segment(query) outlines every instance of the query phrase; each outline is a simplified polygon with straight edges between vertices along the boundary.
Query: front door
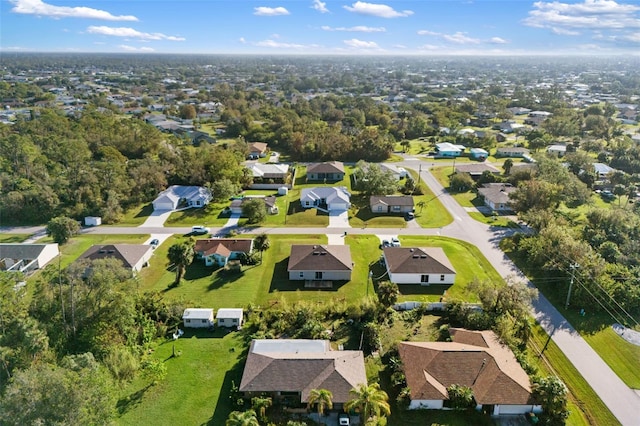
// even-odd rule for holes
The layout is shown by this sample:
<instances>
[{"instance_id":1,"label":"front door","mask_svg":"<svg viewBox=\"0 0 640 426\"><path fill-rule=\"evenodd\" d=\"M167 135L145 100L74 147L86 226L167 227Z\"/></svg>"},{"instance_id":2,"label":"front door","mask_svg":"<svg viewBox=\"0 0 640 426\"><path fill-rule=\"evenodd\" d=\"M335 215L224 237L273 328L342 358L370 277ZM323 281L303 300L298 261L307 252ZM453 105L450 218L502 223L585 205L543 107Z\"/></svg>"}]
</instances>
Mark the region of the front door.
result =
<instances>
[{"instance_id":1,"label":"front door","mask_svg":"<svg viewBox=\"0 0 640 426\"><path fill-rule=\"evenodd\" d=\"M315 274L315 279L318 280L322 280L323 276L323 272L319 271L316 271Z\"/></svg>"}]
</instances>

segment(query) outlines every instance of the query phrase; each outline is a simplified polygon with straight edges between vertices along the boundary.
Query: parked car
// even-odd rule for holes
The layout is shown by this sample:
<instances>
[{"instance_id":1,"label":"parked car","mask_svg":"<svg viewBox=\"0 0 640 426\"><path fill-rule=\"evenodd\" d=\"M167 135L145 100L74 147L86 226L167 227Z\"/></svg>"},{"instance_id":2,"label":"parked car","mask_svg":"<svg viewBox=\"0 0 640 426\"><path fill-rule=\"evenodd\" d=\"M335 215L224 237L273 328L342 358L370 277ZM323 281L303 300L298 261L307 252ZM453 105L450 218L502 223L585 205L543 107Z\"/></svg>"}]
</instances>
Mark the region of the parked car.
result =
<instances>
[{"instance_id":1,"label":"parked car","mask_svg":"<svg viewBox=\"0 0 640 426\"><path fill-rule=\"evenodd\" d=\"M383 240L379 247L381 249L385 248L386 247L391 247L391 245L390 241L386 240Z\"/></svg>"},{"instance_id":2,"label":"parked car","mask_svg":"<svg viewBox=\"0 0 640 426\"><path fill-rule=\"evenodd\" d=\"M150 241L150 245L151 245L154 250L159 244L160 243L158 239L153 239Z\"/></svg>"},{"instance_id":3,"label":"parked car","mask_svg":"<svg viewBox=\"0 0 640 426\"><path fill-rule=\"evenodd\" d=\"M406 212L404 217L406 221L409 221L414 219L415 218L415 214L412 212Z\"/></svg>"},{"instance_id":4,"label":"parked car","mask_svg":"<svg viewBox=\"0 0 640 426\"><path fill-rule=\"evenodd\" d=\"M209 233L210 229L208 227L202 226L193 226L191 232L198 235L205 234Z\"/></svg>"},{"instance_id":5,"label":"parked car","mask_svg":"<svg viewBox=\"0 0 640 426\"><path fill-rule=\"evenodd\" d=\"M391 247L400 247L401 245L399 239L394 237L394 238L391 239L390 244Z\"/></svg>"},{"instance_id":6,"label":"parked car","mask_svg":"<svg viewBox=\"0 0 640 426\"><path fill-rule=\"evenodd\" d=\"M350 424L350 420L349 416L345 413L341 413L339 416L339 425L342 426L349 426Z\"/></svg>"}]
</instances>

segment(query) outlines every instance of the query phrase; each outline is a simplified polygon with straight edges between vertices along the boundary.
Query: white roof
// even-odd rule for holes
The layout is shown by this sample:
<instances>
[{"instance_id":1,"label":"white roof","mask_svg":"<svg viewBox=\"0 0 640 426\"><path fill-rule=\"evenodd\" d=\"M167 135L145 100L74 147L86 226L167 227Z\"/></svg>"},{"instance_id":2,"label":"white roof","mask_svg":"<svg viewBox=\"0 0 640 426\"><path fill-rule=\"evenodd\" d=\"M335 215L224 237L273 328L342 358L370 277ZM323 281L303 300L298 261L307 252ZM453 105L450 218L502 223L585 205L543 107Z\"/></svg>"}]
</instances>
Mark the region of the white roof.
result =
<instances>
[{"instance_id":1,"label":"white roof","mask_svg":"<svg viewBox=\"0 0 640 426\"><path fill-rule=\"evenodd\" d=\"M183 198L188 200L205 199L210 199L211 195L209 190L203 187L199 186L189 186L173 185L161 192L156 199L156 201L166 197L176 202Z\"/></svg>"},{"instance_id":2,"label":"white roof","mask_svg":"<svg viewBox=\"0 0 640 426\"><path fill-rule=\"evenodd\" d=\"M252 171L254 177L261 177L267 174L284 174L288 173L289 168L288 164L259 163L258 163L251 163L246 167Z\"/></svg>"},{"instance_id":3,"label":"white roof","mask_svg":"<svg viewBox=\"0 0 640 426\"><path fill-rule=\"evenodd\" d=\"M243 314L243 309L241 308L220 308L222 309L218 309L216 317L219 318L238 318L238 319L242 318Z\"/></svg>"},{"instance_id":4,"label":"white roof","mask_svg":"<svg viewBox=\"0 0 640 426\"><path fill-rule=\"evenodd\" d=\"M213 308L187 308L184 312L182 318L185 319L208 319L212 318L213 314Z\"/></svg>"},{"instance_id":5,"label":"white roof","mask_svg":"<svg viewBox=\"0 0 640 426\"><path fill-rule=\"evenodd\" d=\"M299 339L255 339L253 345L253 353L324 353L330 351L329 341L325 340Z\"/></svg>"},{"instance_id":6,"label":"white roof","mask_svg":"<svg viewBox=\"0 0 640 426\"><path fill-rule=\"evenodd\" d=\"M454 145L448 142L444 142L442 143L438 143L436 144L436 148L440 151L448 151L459 152L462 150L455 145Z\"/></svg>"},{"instance_id":7,"label":"white roof","mask_svg":"<svg viewBox=\"0 0 640 426\"><path fill-rule=\"evenodd\" d=\"M303 188L301 192L301 200L308 198L314 200L326 199L327 204L330 204L338 199L339 199L345 202L350 202L350 194L345 186L338 186L336 187L325 187Z\"/></svg>"}]
</instances>

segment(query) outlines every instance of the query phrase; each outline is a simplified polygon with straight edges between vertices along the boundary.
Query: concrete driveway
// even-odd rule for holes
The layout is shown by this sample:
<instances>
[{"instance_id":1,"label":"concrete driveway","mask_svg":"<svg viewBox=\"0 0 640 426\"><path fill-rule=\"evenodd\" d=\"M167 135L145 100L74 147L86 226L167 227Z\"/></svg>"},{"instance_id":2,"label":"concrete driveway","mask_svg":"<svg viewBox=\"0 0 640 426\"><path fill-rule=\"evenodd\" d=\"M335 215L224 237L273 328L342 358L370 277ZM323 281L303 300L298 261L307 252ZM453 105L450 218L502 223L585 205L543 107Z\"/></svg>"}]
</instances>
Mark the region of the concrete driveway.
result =
<instances>
[{"instance_id":1,"label":"concrete driveway","mask_svg":"<svg viewBox=\"0 0 640 426\"><path fill-rule=\"evenodd\" d=\"M348 220L348 210L341 211L329 211L329 223L328 228L349 228L351 227Z\"/></svg>"},{"instance_id":2,"label":"concrete driveway","mask_svg":"<svg viewBox=\"0 0 640 426\"><path fill-rule=\"evenodd\" d=\"M175 210L158 210L151 213L151 214L146 220L140 227L162 227L171 214Z\"/></svg>"}]
</instances>

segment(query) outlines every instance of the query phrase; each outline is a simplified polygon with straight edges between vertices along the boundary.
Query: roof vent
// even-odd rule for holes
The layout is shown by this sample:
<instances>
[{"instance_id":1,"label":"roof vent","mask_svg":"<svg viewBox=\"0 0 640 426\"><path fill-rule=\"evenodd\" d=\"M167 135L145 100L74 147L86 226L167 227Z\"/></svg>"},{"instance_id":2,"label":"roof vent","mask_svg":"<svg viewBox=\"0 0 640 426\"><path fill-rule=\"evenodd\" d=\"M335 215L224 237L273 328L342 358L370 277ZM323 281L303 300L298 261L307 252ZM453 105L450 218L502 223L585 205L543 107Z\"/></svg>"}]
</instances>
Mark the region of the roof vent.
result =
<instances>
[{"instance_id":1,"label":"roof vent","mask_svg":"<svg viewBox=\"0 0 640 426\"><path fill-rule=\"evenodd\" d=\"M415 250L412 248L410 248L409 251L412 252Z\"/></svg>"},{"instance_id":2,"label":"roof vent","mask_svg":"<svg viewBox=\"0 0 640 426\"><path fill-rule=\"evenodd\" d=\"M325 255L328 253L325 252L321 252L320 255Z\"/></svg>"},{"instance_id":3,"label":"roof vent","mask_svg":"<svg viewBox=\"0 0 640 426\"><path fill-rule=\"evenodd\" d=\"M106 250L99 250L99 253L106 253Z\"/></svg>"},{"instance_id":4,"label":"roof vent","mask_svg":"<svg viewBox=\"0 0 640 426\"><path fill-rule=\"evenodd\" d=\"M415 253L412 257L415 259L418 259L420 256L416 254Z\"/></svg>"},{"instance_id":5,"label":"roof vent","mask_svg":"<svg viewBox=\"0 0 640 426\"><path fill-rule=\"evenodd\" d=\"M420 258L425 259L428 257L425 255L420 255Z\"/></svg>"},{"instance_id":6,"label":"roof vent","mask_svg":"<svg viewBox=\"0 0 640 426\"><path fill-rule=\"evenodd\" d=\"M315 252L314 250L313 255L319 255L320 253L316 251Z\"/></svg>"},{"instance_id":7,"label":"roof vent","mask_svg":"<svg viewBox=\"0 0 640 426\"><path fill-rule=\"evenodd\" d=\"M115 250L108 250L108 253L115 253Z\"/></svg>"}]
</instances>

